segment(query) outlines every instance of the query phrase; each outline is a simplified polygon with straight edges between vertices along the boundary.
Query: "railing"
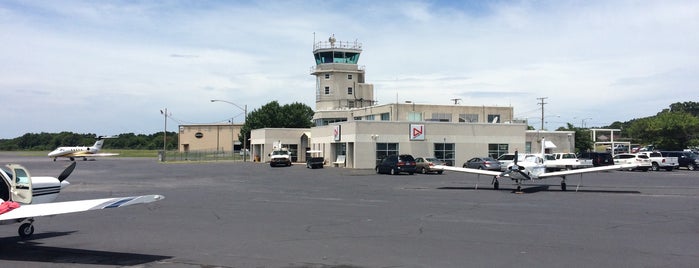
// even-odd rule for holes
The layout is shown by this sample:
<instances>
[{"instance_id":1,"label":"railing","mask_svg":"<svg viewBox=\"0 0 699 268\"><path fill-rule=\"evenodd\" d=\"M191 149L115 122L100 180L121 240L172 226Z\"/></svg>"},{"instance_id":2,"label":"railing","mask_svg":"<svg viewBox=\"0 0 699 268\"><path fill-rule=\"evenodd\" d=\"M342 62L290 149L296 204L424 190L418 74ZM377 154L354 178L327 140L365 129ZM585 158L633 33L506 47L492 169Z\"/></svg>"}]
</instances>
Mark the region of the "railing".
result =
<instances>
[{"instance_id":1,"label":"railing","mask_svg":"<svg viewBox=\"0 0 699 268\"><path fill-rule=\"evenodd\" d=\"M348 41L336 41L332 42L328 41L319 41L314 44L314 50L321 49L338 48L349 49L362 50L362 43L358 42L356 40L352 42Z\"/></svg>"}]
</instances>

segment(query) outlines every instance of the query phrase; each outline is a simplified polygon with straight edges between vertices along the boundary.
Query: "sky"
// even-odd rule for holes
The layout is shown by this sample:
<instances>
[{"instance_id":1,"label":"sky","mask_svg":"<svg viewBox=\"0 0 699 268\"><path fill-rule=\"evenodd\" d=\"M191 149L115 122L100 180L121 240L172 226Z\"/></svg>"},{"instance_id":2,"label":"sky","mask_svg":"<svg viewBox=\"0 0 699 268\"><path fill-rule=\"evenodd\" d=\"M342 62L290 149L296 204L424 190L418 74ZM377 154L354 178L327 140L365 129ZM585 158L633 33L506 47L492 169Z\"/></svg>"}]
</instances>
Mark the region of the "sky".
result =
<instances>
[{"instance_id":1,"label":"sky","mask_svg":"<svg viewBox=\"0 0 699 268\"><path fill-rule=\"evenodd\" d=\"M378 104L410 101L423 104L453 105L452 99L461 99L460 105L512 106L516 118L530 120L530 125L540 128L541 106L537 98L546 97L544 108L545 128L551 130L567 125L594 127L654 115L674 102L699 101L699 1L373 1L23 1L5 0L0 3L0 119L4 126L0 131L0 138L15 138L27 133L66 131L110 136L123 133L152 134L165 129L166 117L160 112L167 108L167 131L176 131L179 124L204 124L245 120L242 107L252 111L274 100L282 104L301 102L315 109L315 79L310 73L314 63L312 51L314 41L327 41L332 34L339 41L359 41L364 48L358 64L366 68L366 82L373 84ZM229 102L211 102L212 98Z\"/></svg>"}]
</instances>

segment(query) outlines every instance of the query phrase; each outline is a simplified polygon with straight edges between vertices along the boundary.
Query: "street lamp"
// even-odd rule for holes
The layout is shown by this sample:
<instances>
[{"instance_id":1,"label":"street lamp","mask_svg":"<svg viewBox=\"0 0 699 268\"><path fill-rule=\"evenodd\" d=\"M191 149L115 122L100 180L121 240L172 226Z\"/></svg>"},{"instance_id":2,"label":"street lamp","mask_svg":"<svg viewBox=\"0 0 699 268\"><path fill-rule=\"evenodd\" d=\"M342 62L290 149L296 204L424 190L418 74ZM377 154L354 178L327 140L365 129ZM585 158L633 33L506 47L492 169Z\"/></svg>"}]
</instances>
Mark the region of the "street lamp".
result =
<instances>
[{"instance_id":1,"label":"street lamp","mask_svg":"<svg viewBox=\"0 0 699 268\"><path fill-rule=\"evenodd\" d=\"M232 105L244 111L245 116L244 121L245 122L246 122L247 116L247 105L244 105L244 107L242 107L232 102L224 100L212 99L211 102L224 102ZM247 133L243 132L243 158L244 162L246 161L247 157L247 148L246 143L247 145L247 139L246 134ZM233 119L231 119L231 124L233 124ZM233 127L231 127L231 130L233 134ZM241 127L241 131L242 133L242 129Z\"/></svg>"}]
</instances>

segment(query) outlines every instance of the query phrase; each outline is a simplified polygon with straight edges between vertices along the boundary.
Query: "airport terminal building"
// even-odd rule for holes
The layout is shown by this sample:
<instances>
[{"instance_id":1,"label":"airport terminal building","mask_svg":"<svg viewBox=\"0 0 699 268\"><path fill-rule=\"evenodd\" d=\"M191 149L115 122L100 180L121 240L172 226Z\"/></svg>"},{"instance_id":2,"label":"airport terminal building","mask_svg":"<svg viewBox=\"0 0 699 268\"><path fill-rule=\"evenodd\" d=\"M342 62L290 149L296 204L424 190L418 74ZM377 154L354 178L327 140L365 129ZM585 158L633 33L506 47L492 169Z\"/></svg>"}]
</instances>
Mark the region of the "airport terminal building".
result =
<instances>
[{"instance_id":1,"label":"airport terminal building","mask_svg":"<svg viewBox=\"0 0 699 268\"><path fill-rule=\"evenodd\" d=\"M459 166L472 157L485 156L494 157L517 150L521 152L539 152L541 137L553 142L546 148L552 152L573 152L574 133L565 131L528 131L526 120L515 120L513 107L473 105L431 105L412 102L377 105L374 96L374 87L365 80L365 67L357 65L362 49L361 42L339 42L332 37L326 42L315 42L313 50L315 64L310 73L316 77L315 93L316 101L314 119L315 127L304 129L265 128L252 130L250 140L251 155L262 162L269 161L269 155L275 147L283 147L292 151L292 162L304 162L310 151L315 151L324 157L327 165L351 168L373 169L379 159L391 154L410 154L414 156L435 157ZM194 149L190 144L189 149Z\"/></svg>"}]
</instances>

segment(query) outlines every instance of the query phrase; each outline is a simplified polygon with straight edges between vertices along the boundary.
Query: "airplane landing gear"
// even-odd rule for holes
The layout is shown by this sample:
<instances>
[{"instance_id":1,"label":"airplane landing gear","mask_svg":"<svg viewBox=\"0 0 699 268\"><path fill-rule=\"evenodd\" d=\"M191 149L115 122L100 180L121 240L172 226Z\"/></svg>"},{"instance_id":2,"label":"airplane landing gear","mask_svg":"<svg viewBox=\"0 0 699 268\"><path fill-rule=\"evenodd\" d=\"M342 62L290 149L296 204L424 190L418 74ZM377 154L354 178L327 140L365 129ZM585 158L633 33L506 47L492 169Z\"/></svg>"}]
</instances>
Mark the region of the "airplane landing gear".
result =
<instances>
[{"instance_id":1,"label":"airplane landing gear","mask_svg":"<svg viewBox=\"0 0 699 268\"><path fill-rule=\"evenodd\" d=\"M565 182L561 182L561 189L562 191L566 191L566 183Z\"/></svg>"},{"instance_id":2,"label":"airplane landing gear","mask_svg":"<svg viewBox=\"0 0 699 268\"><path fill-rule=\"evenodd\" d=\"M34 232L34 228L32 222L33 224L33 219L30 219L29 222L24 223L18 228L18 232L19 236L23 239L26 239L30 237Z\"/></svg>"},{"instance_id":3,"label":"airplane landing gear","mask_svg":"<svg viewBox=\"0 0 699 268\"><path fill-rule=\"evenodd\" d=\"M493 188L494 190L498 190L499 188L499 182L497 177L496 175L493 179L492 184L493 184Z\"/></svg>"}]
</instances>

